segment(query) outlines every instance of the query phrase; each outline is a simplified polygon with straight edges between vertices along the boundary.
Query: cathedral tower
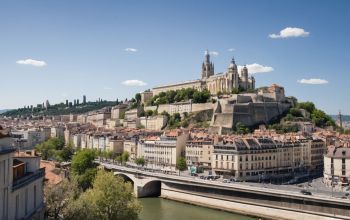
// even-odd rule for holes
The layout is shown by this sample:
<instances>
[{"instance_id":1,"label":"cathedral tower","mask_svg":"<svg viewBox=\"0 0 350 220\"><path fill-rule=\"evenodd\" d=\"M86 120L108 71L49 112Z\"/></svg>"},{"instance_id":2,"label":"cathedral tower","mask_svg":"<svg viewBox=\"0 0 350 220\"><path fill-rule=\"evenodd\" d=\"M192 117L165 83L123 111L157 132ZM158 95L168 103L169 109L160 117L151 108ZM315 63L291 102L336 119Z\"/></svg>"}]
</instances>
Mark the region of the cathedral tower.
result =
<instances>
[{"instance_id":1,"label":"cathedral tower","mask_svg":"<svg viewBox=\"0 0 350 220\"><path fill-rule=\"evenodd\" d=\"M243 86L243 87L245 90L249 88L248 81L248 70L246 66L244 66L241 71L241 78Z\"/></svg>"},{"instance_id":2,"label":"cathedral tower","mask_svg":"<svg viewBox=\"0 0 350 220\"><path fill-rule=\"evenodd\" d=\"M210 62L210 55L208 50L206 50L205 55L205 59L202 65L202 79L204 79L208 78L213 75L214 75L214 66L212 62Z\"/></svg>"},{"instance_id":3,"label":"cathedral tower","mask_svg":"<svg viewBox=\"0 0 350 220\"><path fill-rule=\"evenodd\" d=\"M235 60L234 57L233 57L229 65L228 70L229 78L233 79L232 80L232 85L230 89L231 91L234 88L238 88L239 86L239 77L236 62L235 64Z\"/></svg>"}]
</instances>

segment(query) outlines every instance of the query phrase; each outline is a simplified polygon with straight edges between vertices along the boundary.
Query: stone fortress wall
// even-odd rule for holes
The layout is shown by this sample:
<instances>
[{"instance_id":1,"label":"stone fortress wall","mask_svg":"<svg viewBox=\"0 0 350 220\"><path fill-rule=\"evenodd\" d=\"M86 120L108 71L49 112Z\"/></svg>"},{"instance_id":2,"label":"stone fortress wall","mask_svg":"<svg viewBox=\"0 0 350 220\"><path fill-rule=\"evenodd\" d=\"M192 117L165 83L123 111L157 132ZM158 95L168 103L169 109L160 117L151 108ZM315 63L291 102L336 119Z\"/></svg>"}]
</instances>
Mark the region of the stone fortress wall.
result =
<instances>
[{"instance_id":1,"label":"stone fortress wall","mask_svg":"<svg viewBox=\"0 0 350 220\"><path fill-rule=\"evenodd\" d=\"M239 122L248 127L254 126L260 124L267 124L273 120L276 119L286 112L289 108L293 106L293 101L285 97L283 87L274 84L266 89L260 90L256 93L251 93L234 95L226 99L219 99L214 109L214 113L211 121L211 125L209 131L212 133L221 133L225 130L231 130Z\"/></svg>"}]
</instances>

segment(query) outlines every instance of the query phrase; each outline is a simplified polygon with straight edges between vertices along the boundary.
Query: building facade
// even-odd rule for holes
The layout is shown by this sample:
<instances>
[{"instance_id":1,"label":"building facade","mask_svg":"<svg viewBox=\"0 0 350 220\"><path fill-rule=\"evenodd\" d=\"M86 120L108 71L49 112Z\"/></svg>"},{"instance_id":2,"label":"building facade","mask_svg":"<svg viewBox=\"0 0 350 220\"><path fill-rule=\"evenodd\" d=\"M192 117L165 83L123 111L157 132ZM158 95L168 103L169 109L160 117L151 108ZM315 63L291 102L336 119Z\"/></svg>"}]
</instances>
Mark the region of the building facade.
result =
<instances>
[{"instance_id":1,"label":"building facade","mask_svg":"<svg viewBox=\"0 0 350 220\"><path fill-rule=\"evenodd\" d=\"M211 168L211 156L213 152L213 141L209 139L205 140L189 140L187 141L185 150L186 152L186 161L188 165L202 166L205 168Z\"/></svg>"},{"instance_id":2,"label":"building facade","mask_svg":"<svg viewBox=\"0 0 350 220\"><path fill-rule=\"evenodd\" d=\"M327 152L328 153L324 155L324 182L326 185L331 187L332 185L338 187L342 187L349 186L350 182L350 147L349 145L347 146L338 146L340 147L333 146L329 146Z\"/></svg>"},{"instance_id":3,"label":"building facade","mask_svg":"<svg viewBox=\"0 0 350 220\"><path fill-rule=\"evenodd\" d=\"M40 168L40 158L33 155L24 155L16 153L14 148L9 147L8 145L7 137L0 136L0 211L0 220L24 219L43 220L44 218L43 180L44 182L45 169Z\"/></svg>"},{"instance_id":4,"label":"building facade","mask_svg":"<svg viewBox=\"0 0 350 220\"><path fill-rule=\"evenodd\" d=\"M159 137L150 137L139 141L138 146L138 157L144 157L145 160L148 166L157 169L172 171L176 171L176 165L178 158L185 155L185 150L186 142L188 138L188 133L183 131L175 131L171 132L177 134L165 134Z\"/></svg>"},{"instance_id":5,"label":"building facade","mask_svg":"<svg viewBox=\"0 0 350 220\"><path fill-rule=\"evenodd\" d=\"M320 149L324 149L325 144L320 140L299 139L289 140L275 140L271 138L260 137L256 138L236 138L229 140L225 140L215 144L212 156L212 169L218 174L224 175L228 177L233 177L241 181L258 181L274 179L281 180L291 178L300 175L313 174L317 173L322 165L318 158L323 156L324 152Z\"/></svg>"}]
</instances>

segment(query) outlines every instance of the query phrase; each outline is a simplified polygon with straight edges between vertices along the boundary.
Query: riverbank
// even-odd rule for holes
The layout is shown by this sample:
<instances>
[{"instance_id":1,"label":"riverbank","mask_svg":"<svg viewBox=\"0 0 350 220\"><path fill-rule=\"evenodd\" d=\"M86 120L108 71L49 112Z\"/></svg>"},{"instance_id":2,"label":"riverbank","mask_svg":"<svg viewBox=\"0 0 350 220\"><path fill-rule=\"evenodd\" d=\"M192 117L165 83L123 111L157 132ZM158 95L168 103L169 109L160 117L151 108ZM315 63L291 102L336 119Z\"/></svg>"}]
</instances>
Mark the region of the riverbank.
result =
<instances>
[{"instance_id":1,"label":"riverbank","mask_svg":"<svg viewBox=\"0 0 350 220\"><path fill-rule=\"evenodd\" d=\"M229 212L251 217L258 218L278 220L284 219L287 220L297 220L301 219L316 220L322 220L331 219L330 216L323 216L318 213L313 214L301 212L278 208L279 207L274 208L266 207L262 204L256 204L256 205L238 202L231 201L203 196L198 195L191 193L180 192L162 188L161 198L162 198L190 204ZM331 218L333 219L340 219L342 218Z\"/></svg>"}]
</instances>

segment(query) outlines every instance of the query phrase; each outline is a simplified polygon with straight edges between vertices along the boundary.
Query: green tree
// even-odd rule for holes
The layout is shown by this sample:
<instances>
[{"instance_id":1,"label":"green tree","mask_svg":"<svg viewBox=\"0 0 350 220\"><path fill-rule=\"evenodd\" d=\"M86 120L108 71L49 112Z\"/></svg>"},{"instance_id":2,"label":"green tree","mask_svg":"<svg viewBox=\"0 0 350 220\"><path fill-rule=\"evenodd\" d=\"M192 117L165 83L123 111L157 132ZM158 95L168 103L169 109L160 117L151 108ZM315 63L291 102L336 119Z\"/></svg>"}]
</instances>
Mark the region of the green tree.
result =
<instances>
[{"instance_id":1,"label":"green tree","mask_svg":"<svg viewBox=\"0 0 350 220\"><path fill-rule=\"evenodd\" d=\"M139 165L144 166L145 165L145 161L144 157L139 157L141 158L136 158L135 161L136 164Z\"/></svg>"},{"instance_id":2,"label":"green tree","mask_svg":"<svg viewBox=\"0 0 350 220\"><path fill-rule=\"evenodd\" d=\"M145 114L147 116L151 116L155 113L151 110L147 110Z\"/></svg>"},{"instance_id":3,"label":"green tree","mask_svg":"<svg viewBox=\"0 0 350 220\"><path fill-rule=\"evenodd\" d=\"M233 88L231 92L233 94L239 94L240 92L238 88Z\"/></svg>"},{"instance_id":4,"label":"green tree","mask_svg":"<svg viewBox=\"0 0 350 220\"><path fill-rule=\"evenodd\" d=\"M66 179L61 182L57 184L53 185L45 185L44 189L45 201L45 216L47 219L51 219L55 220L62 219L62 216L64 212L64 209L68 206L70 202L78 196L79 192L77 185L74 181L69 181Z\"/></svg>"},{"instance_id":5,"label":"green tree","mask_svg":"<svg viewBox=\"0 0 350 220\"><path fill-rule=\"evenodd\" d=\"M124 220L131 219L129 220L137 219L142 207L134 196L132 186L129 182L125 182L121 177L115 177L111 172L99 171L93 183L93 187L82 193L78 199L72 202L72 203L67 210L65 219L90 219L113 220L117 219Z\"/></svg>"},{"instance_id":6,"label":"green tree","mask_svg":"<svg viewBox=\"0 0 350 220\"><path fill-rule=\"evenodd\" d=\"M72 179L76 182L81 189L85 191L87 189L91 187L93 180L94 180L97 173L97 169L95 168L89 168L85 170L84 173L80 174L74 174L72 175Z\"/></svg>"},{"instance_id":7,"label":"green tree","mask_svg":"<svg viewBox=\"0 0 350 220\"><path fill-rule=\"evenodd\" d=\"M95 168L96 165L95 165L94 161L96 157L96 152L92 150L88 149L84 149L79 152L73 157L71 165L72 172L78 174L83 174L87 169L91 168Z\"/></svg>"},{"instance_id":8,"label":"green tree","mask_svg":"<svg viewBox=\"0 0 350 220\"><path fill-rule=\"evenodd\" d=\"M75 151L73 147L72 143L70 143L65 147L63 147L63 149L56 152L56 159L60 160L61 161L70 161L72 159L72 155L73 156Z\"/></svg>"},{"instance_id":9,"label":"green tree","mask_svg":"<svg viewBox=\"0 0 350 220\"><path fill-rule=\"evenodd\" d=\"M189 126L189 121L187 120L183 120L181 123L181 127L186 128Z\"/></svg>"},{"instance_id":10,"label":"green tree","mask_svg":"<svg viewBox=\"0 0 350 220\"><path fill-rule=\"evenodd\" d=\"M187 169L187 166L185 157L182 156L178 158L176 166L178 170L182 171Z\"/></svg>"},{"instance_id":11,"label":"green tree","mask_svg":"<svg viewBox=\"0 0 350 220\"><path fill-rule=\"evenodd\" d=\"M48 145L48 144L44 142L45 143L37 144L35 148L41 155L41 157L43 160L47 160L53 158L54 154L55 154L55 150L54 146L50 145Z\"/></svg>"},{"instance_id":12,"label":"green tree","mask_svg":"<svg viewBox=\"0 0 350 220\"><path fill-rule=\"evenodd\" d=\"M123 159L121 155L120 155L116 157L115 160L120 163L124 162L123 161Z\"/></svg>"},{"instance_id":13,"label":"green tree","mask_svg":"<svg viewBox=\"0 0 350 220\"><path fill-rule=\"evenodd\" d=\"M246 134L250 132L248 128L243 124L240 122L238 122L235 127L237 133L240 134Z\"/></svg>"},{"instance_id":14,"label":"green tree","mask_svg":"<svg viewBox=\"0 0 350 220\"><path fill-rule=\"evenodd\" d=\"M135 99L137 102L138 103L142 102L141 101L141 94L140 93L136 93L135 95Z\"/></svg>"},{"instance_id":15,"label":"green tree","mask_svg":"<svg viewBox=\"0 0 350 220\"><path fill-rule=\"evenodd\" d=\"M295 117L303 117L302 113L301 113L300 109L296 108L290 108L289 111L290 114Z\"/></svg>"},{"instance_id":16,"label":"green tree","mask_svg":"<svg viewBox=\"0 0 350 220\"><path fill-rule=\"evenodd\" d=\"M314 103L310 102L300 102L302 103L298 103L298 108L304 109L310 113L313 113L314 109L315 111L315 107Z\"/></svg>"},{"instance_id":17,"label":"green tree","mask_svg":"<svg viewBox=\"0 0 350 220\"><path fill-rule=\"evenodd\" d=\"M57 155L57 151L59 151L63 149L64 145L64 140L59 138L51 138L46 141L40 144L36 145L36 147L35 147L38 152L41 153L42 159L44 160L53 159L57 159L55 158Z\"/></svg>"},{"instance_id":18,"label":"green tree","mask_svg":"<svg viewBox=\"0 0 350 220\"><path fill-rule=\"evenodd\" d=\"M86 149L80 151L75 155L73 157L71 165L72 175L72 176L78 183L79 187L80 187L84 190L85 190L90 187L93 180L96 174L96 165L94 162L96 156L96 152L92 150Z\"/></svg>"},{"instance_id":19,"label":"green tree","mask_svg":"<svg viewBox=\"0 0 350 220\"><path fill-rule=\"evenodd\" d=\"M125 163L129 160L129 152L125 151L124 151L121 156L122 158L122 162Z\"/></svg>"}]
</instances>

